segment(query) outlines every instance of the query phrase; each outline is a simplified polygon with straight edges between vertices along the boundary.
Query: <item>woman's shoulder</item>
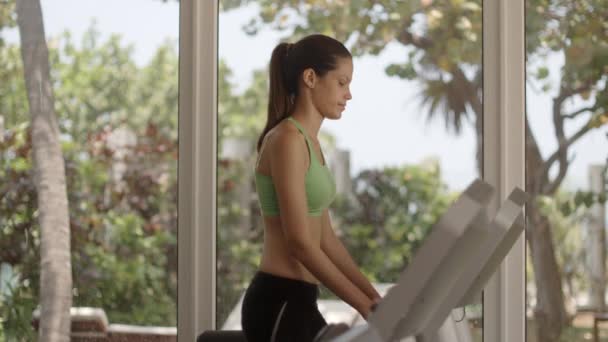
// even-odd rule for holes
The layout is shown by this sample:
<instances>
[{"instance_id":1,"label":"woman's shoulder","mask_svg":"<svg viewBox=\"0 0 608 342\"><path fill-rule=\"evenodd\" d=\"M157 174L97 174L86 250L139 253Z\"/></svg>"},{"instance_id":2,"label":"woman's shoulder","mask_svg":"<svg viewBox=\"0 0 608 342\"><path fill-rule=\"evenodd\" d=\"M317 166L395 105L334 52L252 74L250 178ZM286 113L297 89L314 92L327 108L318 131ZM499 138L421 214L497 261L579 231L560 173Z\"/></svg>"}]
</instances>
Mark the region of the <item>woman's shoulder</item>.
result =
<instances>
[{"instance_id":1,"label":"woman's shoulder","mask_svg":"<svg viewBox=\"0 0 608 342\"><path fill-rule=\"evenodd\" d=\"M303 143L305 143L305 140L303 136L294 125L287 122L287 120L283 120L269 131L267 134L267 142L270 146L271 150L275 150L285 148L289 149L299 147Z\"/></svg>"},{"instance_id":2,"label":"woman's shoulder","mask_svg":"<svg viewBox=\"0 0 608 342\"><path fill-rule=\"evenodd\" d=\"M303 171L308 167L306 142L303 136L295 126L284 120L268 132L266 144L268 145L265 150L266 159L271 170L270 173L276 178L282 175L291 182L296 181L301 171L304 177Z\"/></svg>"}]
</instances>

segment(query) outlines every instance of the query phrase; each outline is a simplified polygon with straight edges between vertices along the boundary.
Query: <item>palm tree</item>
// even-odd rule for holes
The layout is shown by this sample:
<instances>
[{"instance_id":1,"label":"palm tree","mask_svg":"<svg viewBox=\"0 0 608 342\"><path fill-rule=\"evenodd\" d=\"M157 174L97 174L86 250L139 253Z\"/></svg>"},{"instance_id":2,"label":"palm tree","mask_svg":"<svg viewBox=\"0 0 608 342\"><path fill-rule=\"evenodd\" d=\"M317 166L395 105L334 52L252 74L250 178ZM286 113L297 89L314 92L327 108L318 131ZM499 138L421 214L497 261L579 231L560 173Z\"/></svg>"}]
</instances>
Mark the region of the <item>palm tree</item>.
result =
<instances>
[{"instance_id":1,"label":"palm tree","mask_svg":"<svg viewBox=\"0 0 608 342\"><path fill-rule=\"evenodd\" d=\"M70 341L70 310L72 303L72 285L69 220L64 161L59 140L59 131L54 108L54 102L51 83L48 53L45 37L41 6L39 0L20 0L16 2L17 22L20 35L22 56L31 120L31 130L35 179L38 202L38 214L41 233L40 301L41 309L39 336L40 341Z\"/></svg>"}]
</instances>

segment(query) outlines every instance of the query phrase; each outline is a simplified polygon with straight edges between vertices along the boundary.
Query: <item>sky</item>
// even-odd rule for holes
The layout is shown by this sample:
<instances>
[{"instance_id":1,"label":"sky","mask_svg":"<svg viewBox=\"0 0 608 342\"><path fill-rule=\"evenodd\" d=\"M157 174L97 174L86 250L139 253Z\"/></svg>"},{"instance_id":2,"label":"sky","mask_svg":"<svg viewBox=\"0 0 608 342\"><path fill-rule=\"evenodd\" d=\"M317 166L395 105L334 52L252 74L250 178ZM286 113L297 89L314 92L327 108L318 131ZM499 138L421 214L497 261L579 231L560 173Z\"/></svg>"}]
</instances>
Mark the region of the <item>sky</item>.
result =
<instances>
[{"instance_id":1,"label":"sky","mask_svg":"<svg viewBox=\"0 0 608 342\"><path fill-rule=\"evenodd\" d=\"M392 62L401 62L406 55L404 47L391 43L380 56L355 58L351 90L353 97L340 120L324 120L323 129L336 136L337 147L351 151L351 171L353 175L364 169L418 163L429 157L439 158L444 179L450 189L461 190L476 177L474 132L468 125L459 136L446 132L443 120L427 122L417 96L420 90L418 83L387 77L384 72L385 66ZM94 20L103 40L111 33L121 33L124 42L134 46L134 60L141 66L149 60L158 46L168 38L174 38L176 50L179 27L179 11L177 2L154 0L97 0L42 0L44 22L47 36L56 36L66 30L71 32L76 43ZM237 86L237 90L244 90L250 83L252 70L265 68L276 43L284 34L264 29L255 37L246 36L241 27L255 15L256 4L221 14L219 21L219 55L233 71L233 81ZM608 155L607 127L588 134L574 146L575 157L566 182L567 187L587 188L587 167L593 163L604 164ZM550 113L552 100L549 95L536 93L531 86L526 88L529 117L533 131L544 156L554 150L556 145ZM562 55L557 54L537 63L548 66L553 76L557 75L563 61ZM18 33L14 30L6 33L8 41L18 42ZM567 127L568 133L581 124L580 120ZM582 103L568 104L576 108Z\"/></svg>"}]
</instances>

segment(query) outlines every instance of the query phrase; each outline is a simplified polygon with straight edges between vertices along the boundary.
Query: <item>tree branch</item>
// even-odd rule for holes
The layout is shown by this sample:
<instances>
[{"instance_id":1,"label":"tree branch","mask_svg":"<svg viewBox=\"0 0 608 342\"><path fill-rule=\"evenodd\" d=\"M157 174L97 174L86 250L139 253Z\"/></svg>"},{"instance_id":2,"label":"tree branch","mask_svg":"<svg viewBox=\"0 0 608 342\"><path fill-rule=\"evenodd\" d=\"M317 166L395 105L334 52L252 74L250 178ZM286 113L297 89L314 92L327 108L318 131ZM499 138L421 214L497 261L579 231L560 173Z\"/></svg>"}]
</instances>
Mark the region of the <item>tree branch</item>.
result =
<instances>
[{"instance_id":1,"label":"tree branch","mask_svg":"<svg viewBox=\"0 0 608 342\"><path fill-rule=\"evenodd\" d=\"M564 121L566 117L561 112L563 102L569 97L582 92L589 90L593 83L589 80L582 85L576 88L568 88L562 84L559 95L553 101L553 119L556 137L558 142L558 148L544 164L537 175L537 179L543 178L549 180L549 170L554 162L559 161L559 166L560 170L558 175L553 181L549 181L541 190L543 194L552 194L559 186L563 180L568 169L569 163L567 156L568 148L583 135L591 129L588 124L584 126L574 135L570 139L566 139L564 131ZM573 113L577 115L581 113Z\"/></svg>"},{"instance_id":2,"label":"tree branch","mask_svg":"<svg viewBox=\"0 0 608 342\"><path fill-rule=\"evenodd\" d=\"M432 40L426 37L422 36L415 35L410 32L405 27L398 36L397 39L399 42L405 45L412 45L418 48L425 50L431 48L433 44Z\"/></svg>"},{"instance_id":3,"label":"tree branch","mask_svg":"<svg viewBox=\"0 0 608 342\"><path fill-rule=\"evenodd\" d=\"M554 163L562 155L566 155L568 148L593 128L590 124L586 124L570 138L566 140L564 144L559 147L546 161L543 170L548 170L553 162ZM565 175L560 177L561 174L567 172L567 165L563 168L560 164L560 172L556 178L556 179L551 182L545 186L542 193L545 194L550 194L554 192L559 186Z\"/></svg>"},{"instance_id":4,"label":"tree branch","mask_svg":"<svg viewBox=\"0 0 608 342\"><path fill-rule=\"evenodd\" d=\"M593 80L587 80L584 84L577 88L571 89L573 88L567 88L562 86L560 90L560 94L553 100L556 102L561 106L561 105L565 99L573 95L581 93L590 89L593 84Z\"/></svg>"},{"instance_id":5,"label":"tree branch","mask_svg":"<svg viewBox=\"0 0 608 342\"><path fill-rule=\"evenodd\" d=\"M585 112L592 112L598 109L597 105L592 107L586 107L579 110L575 112L570 114L566 114L562 116L563 118L568 119L572 119Z\"/></svg>"}]
</instances>

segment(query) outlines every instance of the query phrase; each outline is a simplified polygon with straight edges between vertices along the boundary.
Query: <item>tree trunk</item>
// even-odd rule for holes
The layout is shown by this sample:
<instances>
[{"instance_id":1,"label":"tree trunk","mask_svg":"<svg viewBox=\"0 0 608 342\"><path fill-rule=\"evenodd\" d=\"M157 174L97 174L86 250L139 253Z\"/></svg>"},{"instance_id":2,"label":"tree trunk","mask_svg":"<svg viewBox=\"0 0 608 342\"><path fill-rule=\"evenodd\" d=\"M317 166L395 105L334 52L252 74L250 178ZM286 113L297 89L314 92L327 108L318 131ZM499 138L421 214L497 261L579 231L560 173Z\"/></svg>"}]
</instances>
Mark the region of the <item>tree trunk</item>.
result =
<instances>
[{"instance_id":1,"label":"tree trunk","mask_svg":"<svg viewBox=\"0 0 608 342\"><path fill-rule=\"evenodd\" d=\"M589 272L590 286L590 307L595 310L601 312L605 311L606 307L605 297L606 289L606 251L605 214L604 205L596 202L591 208L591 214L589 222L587 224L588 229L587 258ZM591 165L589 168L589 179L590 191L599 195L605 188L603 170L603 165Z\"/></svg>"},{"instance_id":2,"label":"tree trunk","mask_svg":"<svg viewBox=\"0 0 608 342\"><path fill-rule=\"evenodd\" d=\"M65 178L65 168L59 141L59 131L54 109L54 103L50 78L50 69L41 8L39 0L19 0L16 7L17 19L21 42L21 51L31 119L33 161L38 202L38 215L41 232L40 299L41 311L39 333L39 340L47 342L62 341L70 341L70 310L72 303L71 290L72 286L69 221L68 205Z\"/></svg>"},{"instance_id":3,"label":"tree trunk","mask_svg":"<svg viewBox=\"0 0 608 342\"><path fill-rule=\"evenodd\" d=\"M558 341L562 331L562 327L568 323L568 320L564 305L564 299L560 272L556 260L552 237L551 227L547 219L540 214L533 204L527 207L528 221L527 237L530 249L535 281L537 302L534 312L536 323L538 342L549 342Z\"/></svg>"},{"instance_id":4,"label":"tree trunk","mask_svg":"<svg viewBox=\"0 0 608 342\"><path fill-rule=\"evenodd\" d=\"M530 247L537 297L537 302L534 314L536 322L537 338L538 342L551 342L558 341L562 331L562 327L568 323L568 319L565 309L560 271L556 259L551 227L546 217L542 216L533 202L526 207L528 220L526 236ZM546 180L533 177L543 165L543 160L534 137L531 133L526 120L526 190L535 198L539 195L554 195L537 193L542 187L540 183Z\"/></svg>"}]
</instances>

